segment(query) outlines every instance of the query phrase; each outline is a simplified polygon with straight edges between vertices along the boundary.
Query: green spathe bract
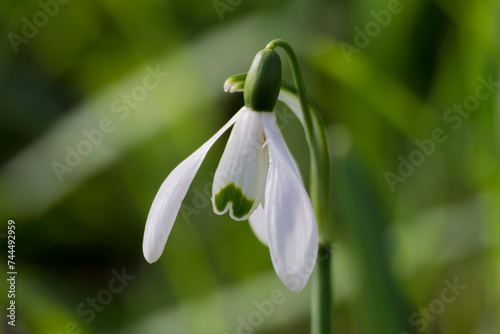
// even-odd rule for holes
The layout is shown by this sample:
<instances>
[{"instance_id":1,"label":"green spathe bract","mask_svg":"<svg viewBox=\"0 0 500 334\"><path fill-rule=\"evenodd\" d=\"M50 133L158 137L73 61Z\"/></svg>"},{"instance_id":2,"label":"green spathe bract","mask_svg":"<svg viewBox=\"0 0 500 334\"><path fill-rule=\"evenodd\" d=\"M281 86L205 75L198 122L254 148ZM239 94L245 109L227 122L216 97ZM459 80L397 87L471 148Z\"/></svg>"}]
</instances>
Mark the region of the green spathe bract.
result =
<instances>
[{"instance_id":1,"label":"green spathe bract","mask_svg":"<svg viewBox=\"0 0 500 334\"><path fill-rule=\"evenodd\" d=\"M245 81L244 90L244 100L246 107L253 111L263 111L272 112L276 103L279 94L281 82L281 61L279 55L273 50L262 50L257 53L254 59L249 70Z\"/></svg>"},{"instance_id":2,"label":"green spathe bract","mask_svg":"<svg viewBox=\"0 0 500 334\"><path fill-rule=\"evenodd\" d=\"M234 183L230 183L219 191L215 196L215 204L216 208L219 212L223 212L229 202L232 202L232 210L234 218L241 218L247 215L250 211L253 206L254 201L247 198L243 193L241 189L237 187Z\"/></svg>"}]
</instances>

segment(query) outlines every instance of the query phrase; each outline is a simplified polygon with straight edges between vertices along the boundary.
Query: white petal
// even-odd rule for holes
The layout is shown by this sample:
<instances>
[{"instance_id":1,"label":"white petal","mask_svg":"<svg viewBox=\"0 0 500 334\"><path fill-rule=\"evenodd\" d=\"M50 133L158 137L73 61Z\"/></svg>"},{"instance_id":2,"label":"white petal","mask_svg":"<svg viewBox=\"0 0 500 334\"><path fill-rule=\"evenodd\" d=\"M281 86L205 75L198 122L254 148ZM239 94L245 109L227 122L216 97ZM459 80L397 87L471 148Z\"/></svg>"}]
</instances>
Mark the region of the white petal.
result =
<instances>
[{"instance_id":1,"label":"white petal","mask_svg":"<svg viewBox=\"0 0 500 334\"><path fill-rule=\"evenodd\" d=\"M234 126L214 177L212 202L215 213L222 214L229 211L231 217L236 220L246 220L263 200L267 175L269 160L262 121L261 112L255 112L243 107L241 117Z\"/></svg>"},{"instance_id":2,"label":"white petal","mask_svg":"<svg viewBox=\"0 0 500 334\"><path fill-rule=\"evenodd\" d=\"M242 114L241 110L213 136L192 154L177 166L168 176L161 186L153 202L147 219L143 242L143 252L146 259L149 263L153 263L161 256L167 240L180 208L182 200L183 200L193 179L210 148L220 136L240 118Z\"/></svg>"},{"instance_id":3,"label":"white petal","mask_svg":"<svg viewBox=\"0 0 500 334\"><path fill-rule=\"evenodd\" d=\"M277 126L274 113L262 113L263 123L269 149L270 163L265 193L265 209L268 226L269 246L272 260L276 273L284 285L292 291L299 291L305 286L315 265L318 246L318 235L315 215L310 199L298 174L294 167L289 151Z\"/></svg>"},{"instance_id":4,"label":"white petal","mask_svg":"<svg viewBox=\"0 0 500 334\"><path fill-rule=\"evenodd\" d=\"M252 229L254 233L259 240L261 242L268 247L268 227L264 209L261 204L257 208L249 218L249 222Z\"/></svg>"},{"instance_id":5,"label":"white petal","mask_svg":"<svg viewBox=\"0 0 500 334\"><path fill-rule=\"evenodd\" d=\"M293 92L287 89L282 85L280 91L278 98L278 100L279 100L283 102L289 107L299 120L302 124L304 126L305 126L304 117L300 102L300 100L296 93Z\"/></svg>"}]
</instances>

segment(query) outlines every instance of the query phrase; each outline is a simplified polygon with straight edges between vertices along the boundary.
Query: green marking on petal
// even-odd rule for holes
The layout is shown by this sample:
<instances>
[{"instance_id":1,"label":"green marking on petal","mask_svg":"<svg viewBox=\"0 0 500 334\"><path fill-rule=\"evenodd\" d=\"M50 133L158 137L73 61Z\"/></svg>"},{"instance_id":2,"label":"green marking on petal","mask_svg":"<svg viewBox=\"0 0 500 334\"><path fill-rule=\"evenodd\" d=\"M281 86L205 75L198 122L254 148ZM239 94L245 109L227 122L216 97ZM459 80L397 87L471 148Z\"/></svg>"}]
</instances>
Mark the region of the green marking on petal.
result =
<instances>
[{"instance_id":1,"label":"green marking on petal","mask_svg":"<svg viewBox=\"0 0 500 334\"><path fill-rule=\"evenodd\" d=\"M221 189L219 193L215 194L215 206L218 211L222 212L226 207L229 202L232 202L232 208L233 216L237 218L241 218L248 214L253 206L254 201L247 198L242 192L240 188L236 187L234 183L231 183Z\"/></svg>"}]
</instances>

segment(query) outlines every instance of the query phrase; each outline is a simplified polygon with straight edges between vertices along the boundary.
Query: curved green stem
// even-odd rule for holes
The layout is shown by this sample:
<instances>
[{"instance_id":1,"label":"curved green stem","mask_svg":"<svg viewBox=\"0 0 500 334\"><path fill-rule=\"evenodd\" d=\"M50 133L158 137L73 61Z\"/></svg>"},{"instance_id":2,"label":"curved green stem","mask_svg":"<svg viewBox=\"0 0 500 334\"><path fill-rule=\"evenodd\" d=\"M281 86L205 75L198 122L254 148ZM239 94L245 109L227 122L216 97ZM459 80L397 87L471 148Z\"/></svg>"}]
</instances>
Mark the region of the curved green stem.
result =
<instances>
[{"instance_id":1,"label":"curved green stem","mask_svg":"<svg viewBox=\"0 0 500 334\"><path fill-rule=\"evenodd\" d=\"M312 311L312 334L331 334L332 312L332 293L331 260L330 256L331 248L331 235L329 205L329 192L330 174L329 157L325 130L321 116L317 107L308 101L301 73L296 55L291 46L285 41L278 39L267 44L266 49L283 48L287 55L290 63L294 83L296 87L304 117L304 125L311 158L311 199L315 212L318 225L319 241L318 259L314 274L313 284Z\"/></svg>"}]
</instances>

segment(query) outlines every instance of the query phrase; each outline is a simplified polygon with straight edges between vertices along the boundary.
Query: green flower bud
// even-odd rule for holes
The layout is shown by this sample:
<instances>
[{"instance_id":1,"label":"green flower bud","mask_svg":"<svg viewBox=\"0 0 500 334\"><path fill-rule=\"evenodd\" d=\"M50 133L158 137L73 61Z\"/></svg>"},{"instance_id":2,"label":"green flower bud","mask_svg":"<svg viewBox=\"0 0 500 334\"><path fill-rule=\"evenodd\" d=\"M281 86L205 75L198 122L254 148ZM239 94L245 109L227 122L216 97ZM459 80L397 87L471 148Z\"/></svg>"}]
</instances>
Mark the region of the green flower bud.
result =
<instances>
[{"instance_id":1,"label":"green flower bud","mask_svg":"<svg viewBox=\"0 0 500 334\"><path fill-rule=\"evenodd\" d=\"M272 112L276 103L279 94L281 83L281 63L279 55L273 50L266 49L258 52L253 61L246 77L244 88L244 101L246 107L253 111Z\"/></svg>"}]
</instances>

